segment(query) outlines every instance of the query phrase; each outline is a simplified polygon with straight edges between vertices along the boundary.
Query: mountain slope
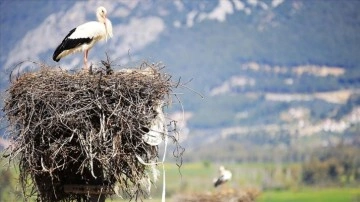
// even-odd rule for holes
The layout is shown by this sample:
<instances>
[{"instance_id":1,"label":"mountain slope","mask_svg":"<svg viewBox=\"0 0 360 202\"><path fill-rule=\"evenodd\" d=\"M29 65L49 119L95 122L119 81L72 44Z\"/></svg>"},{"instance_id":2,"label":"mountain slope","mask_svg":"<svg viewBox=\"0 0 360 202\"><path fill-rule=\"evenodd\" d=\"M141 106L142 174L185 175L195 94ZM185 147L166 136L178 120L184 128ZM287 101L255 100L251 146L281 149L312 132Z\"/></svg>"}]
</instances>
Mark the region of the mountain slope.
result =
<instances>
[{"instance_id":1,"label":"mountain slope","mask_svg":"<svg viewBox=\"0 0 360 202\"><path fill-rule=\"evenodd\" d=\"M293 147L299 137L304 142L309 135L314 139L308 145L317 146L333 137L338 141L344 137L351 138L356 134L359 118L360 60L360 12L360 1L354 0L341 1L275 0L236 0L202 1L180 0L172 1L156 0L142 1L138 0L128 1L124 0L115 2L95 1L35 1L4 1L0 2L1 9L0 62L4 79L18 62L29 59L67 68L81 68L82 62L80 54L72 55L57 63L51 60L52 52L69 30L84 22L95 19L95 8L101 4L108 9L109 17L113 24L114 38L96 45L90 52L89 59L95 65L100 65L98 61L108 53L116 68L122 68L142 60L161 61L166 65L165 70L184 83L191 80L186 86L205 96L205 100L187 88L176 89L177 93L185 93L181 96L182 106L175 102L170 114L181 114L181 107L185 108L186 122L182 123L184 128L183 143L191 149L199 147L205 153L208 146L220 141L224 147L231 144L235 148L246 148L252 145L257 148L267 145L277 145L284 144L286 148ZM2 80L2 88L6 89L7 81ZM21 68L32 66L25 63Z\"/></svg>"}]
</instances>

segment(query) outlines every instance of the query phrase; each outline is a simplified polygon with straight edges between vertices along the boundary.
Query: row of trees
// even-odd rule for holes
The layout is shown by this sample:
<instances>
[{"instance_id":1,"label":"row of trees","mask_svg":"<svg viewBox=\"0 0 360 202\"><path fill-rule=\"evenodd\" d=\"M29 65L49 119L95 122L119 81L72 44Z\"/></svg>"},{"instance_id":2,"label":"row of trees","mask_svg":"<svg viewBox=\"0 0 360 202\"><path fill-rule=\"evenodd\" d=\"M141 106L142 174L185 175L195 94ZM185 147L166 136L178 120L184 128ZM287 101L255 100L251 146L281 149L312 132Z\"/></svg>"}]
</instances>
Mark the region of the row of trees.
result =
<instances>
[{"instance_id":1,"label":"row of trees","mask_svg":"<svg viewBox=\"0 0 360 202\"><path fill-rule=\"evenodd\" d=\"M360 147L353 145L350 146L341 144L335 147L325 148L320 149L311 155L311 159L303 164L302 169L302 182L307 185L329 185L334 184L339 185L360 183Z\"/></svg>"}]
</instances>

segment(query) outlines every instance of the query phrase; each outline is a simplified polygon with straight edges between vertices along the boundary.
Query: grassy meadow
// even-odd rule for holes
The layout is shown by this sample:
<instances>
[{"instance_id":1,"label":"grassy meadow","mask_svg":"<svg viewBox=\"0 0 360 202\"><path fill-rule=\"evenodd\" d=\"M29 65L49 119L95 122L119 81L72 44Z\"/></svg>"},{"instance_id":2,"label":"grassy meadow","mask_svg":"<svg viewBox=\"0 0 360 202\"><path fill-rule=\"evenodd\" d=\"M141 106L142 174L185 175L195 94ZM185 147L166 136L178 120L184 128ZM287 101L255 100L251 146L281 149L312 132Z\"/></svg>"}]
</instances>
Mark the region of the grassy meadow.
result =
<instances>
[{"instance_id":1,"label":"grassy meadow","mask_svg":"<svg viewBox=\"0 0 360 202\"><path fill-rule=\"evenodd\" d=\"M309 188L305 188L297 191L288 190L284 191L267 191L262 193L259 197L257 201L260 202L305 202L309 201L324 202L360 202L360 188L314 188L316 189Z\"/></svg>"},{"instance_id":2,"label":"grassy meadow","mask_svg":"<svg viewBox=\"0 0 360 202\"><path fill-rule=\"evenodd\" d=\"M212 164L208 162L201 162L197 163L184 163L179 170L175 164L169 163L165 165L166 173L166 197L168 201L171 201L179 195L193 195L201 193L213 193L222 190L232 189L237 190L256 190L259 194L256 201L261 202L305 202L309 201L324 202L360 202L360 186L344 187L325 187L319 188L304 186L300 185L299 180L300 168L300 164L290 164L282 165L257 163L251 164L224 164L228 169L232 171L233 175L233 180L216 189L212 185L213 180L218 174L217 170L220 164ZM161 177L155 187L152 188L152 199L143 200L146 202L161 202L162 179ZM108 199L107 201L113 201L118 202L127 201L114 198L112 200ZM273 187L269 187L269 184L273 184Z\"/></svg>"},{"instance_id":3,"label":"grassy meadow","mask_svg":"<svg viewBox=\"0 0 360 202\"><path fill-rule=\"evenodd\" d=\"M301 166L300 164L248 163L244 164L236 163L223 165L233 172L233 179L229 182L217 188L213 188L213 181L218 175L218 168L221 164L215 164L208 162L199 162L197 163L184 163L179 170L175 163L169 163L165 164L166 174L166 195L167 201L172 201L180 196L192 196L201 194L218 193L225 192L229 190L242 191L250 191L257 195L256 201L261 202L301 202L305 201L328 202L360 202L360 187L355 185L348 187L345 186L336 188L332 187L313 187L301 185L300 180ZM4 167L4 160L0 169L0 201L23 201L18 197L21 193L19 189L21 187L17 183L18 173L17 169ZM160 202L162 190L162 171L159 180L152 188L152 199L146 199L145 202ZM128 200L126 199L122 200L116 197L105 201L123 202Z\"/></svg>"}]
</instances>

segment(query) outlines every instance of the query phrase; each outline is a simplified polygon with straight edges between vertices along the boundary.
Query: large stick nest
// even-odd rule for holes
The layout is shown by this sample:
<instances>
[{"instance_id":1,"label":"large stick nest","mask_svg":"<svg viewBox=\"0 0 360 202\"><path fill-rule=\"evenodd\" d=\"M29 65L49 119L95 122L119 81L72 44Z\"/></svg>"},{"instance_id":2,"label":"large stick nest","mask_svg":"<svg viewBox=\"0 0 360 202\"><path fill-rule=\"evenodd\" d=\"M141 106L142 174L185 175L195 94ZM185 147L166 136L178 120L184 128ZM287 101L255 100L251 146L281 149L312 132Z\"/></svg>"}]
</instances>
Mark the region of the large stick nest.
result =
<instances>
[{"instance_id":1,"label":"large stick nest","mask_svg":"<svg viewBox=\"0 0 360 202\"><path fill-rule=\"evenodd\" d=\"M73 200L86 201L89 196L64 191L64 186L71 185L96 185L113 190L115 186L132 197L137 197L144 192L141 182L149 178L148 167L139 161L139 157L145 162L158 162L158 146L148 144L143 137L149 130L153 121L159 114L159 107L169 103L169 96L172 86L169 75L162 73L159 66L144 63L141 67L133 70L115 72L109 75L101 71L94 74L82 73L71 73L57 69L43 68L35 72L25 73L17 78L10 86L5 102L4 111L10 124L9 135L13 142L9 154L12 159L19 156L20 178L24 191L27 187L30 179L32 188L38 201L69 201Z\"/></svg>"}]
</instances>

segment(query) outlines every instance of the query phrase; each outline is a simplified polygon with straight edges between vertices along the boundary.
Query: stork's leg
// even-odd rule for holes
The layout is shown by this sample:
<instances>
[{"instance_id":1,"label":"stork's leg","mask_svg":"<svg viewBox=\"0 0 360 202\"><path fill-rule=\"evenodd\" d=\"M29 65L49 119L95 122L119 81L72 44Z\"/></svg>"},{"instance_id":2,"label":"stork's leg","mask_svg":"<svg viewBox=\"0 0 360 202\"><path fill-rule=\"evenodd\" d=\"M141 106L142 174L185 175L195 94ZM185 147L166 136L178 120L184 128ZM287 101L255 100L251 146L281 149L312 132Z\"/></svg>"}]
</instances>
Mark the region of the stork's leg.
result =
<instances>
[{"instance_id":1,"label":"stork's leg","mask_svg":"<svg viewBox=\"0 0 360 202\"><path fill-rule=\"evenodd\" d=\"M84 53L84 68L82 69L87 70L89 69L87 64L88 58L88 51L87 49Z\"/></svg>"}]
</instances>

